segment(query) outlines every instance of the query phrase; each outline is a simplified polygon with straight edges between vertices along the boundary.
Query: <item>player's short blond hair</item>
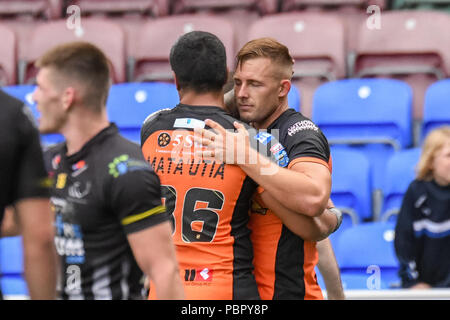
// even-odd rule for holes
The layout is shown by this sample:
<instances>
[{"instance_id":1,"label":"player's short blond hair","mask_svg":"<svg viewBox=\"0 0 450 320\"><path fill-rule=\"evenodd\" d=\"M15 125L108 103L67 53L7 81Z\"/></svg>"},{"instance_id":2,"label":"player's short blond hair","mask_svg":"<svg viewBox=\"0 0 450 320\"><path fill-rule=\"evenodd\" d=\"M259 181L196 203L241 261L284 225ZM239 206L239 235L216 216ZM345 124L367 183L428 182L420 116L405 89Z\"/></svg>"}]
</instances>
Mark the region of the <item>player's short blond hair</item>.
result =
<instances>
[{"instance_id":1,"label":"player's short blond hair","mask_svg":"<svg viewBox=\"0 0 450 320\"><path fill-rule=\"evenodd\" d=\"M294 60L290 54L288 48L273 38L266 37L264 38L255 39L248 42L241 48L236 57L236 65L238 68L247 60L258 58L269 58L271 61L279 66L280 74L281 77L291 79L292 77Z\"/></svg>"}]
</instances>

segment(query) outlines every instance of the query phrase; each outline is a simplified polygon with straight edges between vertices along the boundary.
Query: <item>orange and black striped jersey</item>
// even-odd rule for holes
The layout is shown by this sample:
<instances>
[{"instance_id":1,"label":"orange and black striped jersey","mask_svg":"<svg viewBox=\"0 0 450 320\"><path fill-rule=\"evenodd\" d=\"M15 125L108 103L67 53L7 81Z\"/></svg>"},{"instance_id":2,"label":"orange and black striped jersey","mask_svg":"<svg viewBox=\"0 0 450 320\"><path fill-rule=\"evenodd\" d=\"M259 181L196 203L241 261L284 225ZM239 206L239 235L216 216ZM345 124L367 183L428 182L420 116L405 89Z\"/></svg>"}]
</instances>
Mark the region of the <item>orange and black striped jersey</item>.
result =
<instances>
[{"instance_id":1,"label":"orange and black striped jersey","mask_svg":"<svg viewBox=\"0 0 450 320\"><path fill-rule=\"evenodd\" d=\"M318 255L315 242L305 241L290 231L273 212L266 208L257 194L253 201L249 226L252 231L251 238L254 248L254 260L255 274L261 299L323 299L314 269L318 261ZM315 162L323 164L331 170L331 160L328 142L318 127L310 120L292 109L288 109L268 127L267 132L278 138L279 142L271 147L272 153L278 155L280 166L291 168L296 163L303 161Z\"/></svg>"},{"instance_id":2,"label":"orange and black striped jersey","mask_svg":"<svg viewBox=\"0 0 450 320\"><path fill-rule=\"evenodd\" d=\"M141 131L141 143L144 156L160 177L163 188L163 199L168 212L172 214L173 230L173 237L176 248L178 261L187 299L260 299L253 273L253 251L248 227L250 202L257 186L238 166L204 160L199 161L193 156L196 146L193 139L193 128L205 126L204 119L211 119L219 123L226 129L234 129L233 122L237 121L219 107L209 106L193 106L180 104L171 110L164 110L150 116L145 122ZM154 297L150 289L150 298Z\"/></svg>"}]
</instances>

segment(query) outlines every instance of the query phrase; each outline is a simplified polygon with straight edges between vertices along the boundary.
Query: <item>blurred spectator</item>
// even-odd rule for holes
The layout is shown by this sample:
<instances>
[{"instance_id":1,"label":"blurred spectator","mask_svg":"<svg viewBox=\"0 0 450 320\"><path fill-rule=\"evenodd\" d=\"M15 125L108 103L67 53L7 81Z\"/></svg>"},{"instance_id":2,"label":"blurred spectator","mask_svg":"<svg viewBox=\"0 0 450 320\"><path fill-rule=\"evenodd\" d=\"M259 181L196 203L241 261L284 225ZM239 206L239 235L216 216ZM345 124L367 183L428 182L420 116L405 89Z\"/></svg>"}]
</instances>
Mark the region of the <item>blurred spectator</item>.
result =
<instances>
[{"instance_id":1,"label":"blurred spectator","mask_svg":"<svg viewBox=\"0 0 450 320\"><path fill-rule=\"evenodd\" d=\"M427 137L423 146L421 157L419 161L417 178L410 185L404 197L401 209L398 218L396 227L395 250L400 263L399 275L402 281L402 287L420 289L439 287L450 287L450 126L444 126L431 132Z\"/></svg>"}]
</instances>

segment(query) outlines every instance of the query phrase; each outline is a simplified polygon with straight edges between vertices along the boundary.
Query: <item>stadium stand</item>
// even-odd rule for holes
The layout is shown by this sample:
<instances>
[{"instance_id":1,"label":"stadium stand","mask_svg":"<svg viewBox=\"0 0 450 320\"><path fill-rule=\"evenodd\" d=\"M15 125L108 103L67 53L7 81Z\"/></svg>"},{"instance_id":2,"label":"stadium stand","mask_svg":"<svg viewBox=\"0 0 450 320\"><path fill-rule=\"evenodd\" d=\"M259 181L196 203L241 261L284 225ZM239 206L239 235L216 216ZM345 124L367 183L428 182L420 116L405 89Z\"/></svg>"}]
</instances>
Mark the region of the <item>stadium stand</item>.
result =
<instances>
[{"instance_id":1,"label":"stadium stand","mask_svg":"<svg viewBox=\"0 0 450 320\"><path fill-rule=\"evenodd\" d=\"M411 89L408 84L399 80L389 79L343 79L321 85L315 92L313 106L313 120L323 131L331 145L349 147L363 151L369 159L371 164L373 191L375 199L373 205L380 204L380 197L379 190L381 189L387 160L394 151L410 147L412 142L411 125ZM374 220L378 218L380 207L373 207Z\"/></svg>"},{"instance_id":2,"label":"stadium stand","mask_svg":"<svg viewBox=\"0 0 450 320\"><path fill-rule=\"evenodd\" d=\"M312 9L321 10L334 9L338 9L342 10L346 8L350 8L355 9L361 11L365 11L367 7L373 5L377 5L382 9L386 8L387 2L386 0L281 0L281 11L291 11L297 9Z\"/></svg>"},{"instance_id":3,"label":"stadium stand","mask_svg":"<svg viewBox=\"0 0 450 320\"><path fill-rule=\"evenodd\" d=\"M16 84L16 37L14 33L10 28L0 24L0 37L2 40L2 46L0 46L0 86Z\"/></svg>"},{"instance_id":4,"label":"stadium stand","mask_svg":"<svg viewBox=\"0 0 450 320\"><path fill-rule=\"evenodd\" d=\"M350 63L351 74L355 77L390 77L406 81L413 89L414 144L418 145L421 120L423 116L423 105L425 89L432 83L450 75L450 38L443 30L450 30L450 15L440 12L413 10L404 11L392 11L384 12L382 16L382 24L380 29L369 29L364 23L360 25L355 51Z\"/></svg>"},{"instance_id":5,"label":"stadium stand","mask_svg":"<svg viewBox=\"0 0 450 320\"><path fill-rule=\"evenodd\" d=\"M450 0L392 0L392 10L406 9L433 10L439 10L446 11L450 12Z\"/></svg>"},{"instance_id":6,"label":"stadium stand","mask_svg":"<svg viewBox=\"0 0 450 320\"><path fill-rule=\"evenodd\" d=\"M232 24L226 20L212 16L199 16L194 14L190 15L178 15L166 17L150 21L143 25L137 38L136 50L133 55L133 62L129 65L131 66L130 77L134 82L147 81L173 81L173 77L169 62L169 54L172 46L181 34L195 30L207 31L213 33L218 36L225 45L227 52L227 62L231 71L233 65L235 49L234 44L234 30Z\"/></svg>"},{"instance_id":7,"label":"stadium stand","mask_svg":"<svg viewBox=\"0 0 450 320\"><path fill-rule=\"evenodd\" d=\"M364 154L356 150L331 147L331 154L333 166L332 173L332 182L331 198L335 206L343 212L343 221L339 229L329 237L334 244L343 232L343 231L356 225L372 218L371 195L371 180L370 163Z\"/></svg>"},{"instance_id":8,"label":"stadium stand","mask_svg":"<svg viewBox=\"0 0 450 320\"><path fill-rule=\"evenodd\" d=\"M390 221L395 222L402 203L403 196L409 185L415 178L416 173L415 169L419 159L421 150L420 148L410 148L412 149L400 150L394 153L388 161L385 173L384 185L382 190L383 194L383 205L382 212L380 216L380 221Z\"/></svg>"},{"instance_id":9,"label":"stadium stand","mask_svg":"<svg viewBox=\"0 0 450 320\"><path fill-rule=\"evenodd\" d=\"M107 110L110 121L115 122L123 136L139 144L140 144L140 130L145 119L151 114L158 110L166 108L171 108L175 106L179 103L179 98L178 93L174 84L168 83L148 82L146 83L126 83L116 84L111 87L107 103Z\"/></svg>"},{"instance_id":10,"label":"stadium stand","mask_svg":"<svg viewBox=\"0 0 450 320\"><path fill-rule=\"evenodd\" d=\"M41 17L47 19L56 19L61 17L63 2L62 0L16 0L12 1L8 0L0 0L0 15L3 16L25 16L23 15L31 16L35 18Z\"/></svg>"},{"instance_id":11,"label":"stadium stand","mask_svg":"<svg viewBox=\"0 0 450 320\"><path fill-rule=\"evenodd\" d=\"M450 98L450 79L446 79L444 80L438 81L432 84L428 87L425 95L423 120L422 127L422 141L430 131L436 128L445 124L450 126L450 108L449 104Z\"/></svg>"},{"instance_id":12,"label":"stadium stand","mask_svg":"<svg viewBox=\"0 0 450 320\"><path fill-rule=\"evenodd\" d=\"M288 104L290 108L294 109L299 112L300 112L301 99L301 95L299 89L295 86L291 86L291 88L288 94Z\"/></svg>"},{"instance_id":13,"label":"stadium stand","mask_svg":"<svg viewBox=\"0 0 450 320\"><path fill-rule=\"evenodd\" d=\"M91 19L85 18L79 27L69 28L65 20L53 21L37 26L33 33L27 54L24 60L20 61L19 70L19 80L21 84L33 82L36 74L36 70L33 64L44 52L58 44L74 41L84 41L91 42L105 52L111 63L111 74L113 82L124 82L126 78L125 35L123 29L118 25L107 20L94 18Z\"/></svg>"},{"instance_id":14,"label":"stadium stand","mask_svg":"<svg viewBox=\"0 0 450 320\"><path fill-rule=\"evenodd\" d=\"M30 108L33 115L35 119L39 118L40 114L35 103L32 98L32 94L35 89L35 85L13 85L11 86L7 86L2 88L4 91L22 101ZM58 134L41 134L41 142L44 146L48 146L57 143L62 142L64 139L62 135Z\"/></svg>"},{"instance_id":15,"label":"stadium stand","mask_svg":"<svg viewBox=\"0 0 450 320\"><path fill-rule=\"evenodd\" d=\"M272 37L284 44L288 47L292 56L295 60L294 69L293 84L298 87L302 94L302 103L301 107L303 115L310 117L312 112L311 108L313 92L320 84L329 81L344 78L346 74L345 57L344 28L341 20L335 17L327 16L316 13L308 13L294 12L273 15L264 17L260 19L251 25L248 36L248 40L263 37ZM323 28L326 24L327 28Z\"/></svg>"},{"instance_id":16,"label":"stadium stand","mask_svg":"<svg viewBox=\"0 0 450 320\"><path fill-rule=\"evenodd\" d=\"M398 286L400 281L397 274L398 270L398 263L395 253L393 242L395 234L395 224L387 222L367 222L345 230L334 247L337 261L340 268L342 281L344 289L386 289Z\"/></svg>"},{"instance_id":17,"label":"stadium stand","mask_svg":"<svg viewBox=\"0 0 450 320\"><path fill-rule=\"evenodd\" d=\"M1 288L4 295L27 295L28 293L27 286L23 276L24 270L23 260L22 239L21 236L0 238L0 272Z\"/></svg>"},{"instance_id":18,"label":"stadium stand","mask_svg":"<svg viewBox=\"0 0 450 320\"><path fill-rule=\"evenodd\" d=\"M247 36L248 26L263 16L276 13L278 10L278 0L173 0L173 9L172 14L176 15L189 13L199 15L214 15L226 19L233 24L236 31L235 47L239 48L243 46L247 40Z\"/></svg>"},{"instance_id":19,"label":"stadium stand","mask_svg":"<svg viewBox=\"0 0 450 320\"><path fill-rule=\"evenodd\" d=\"M142 27L148 20L169 15L170 11L170 0L81 0L76 1L71 1L70 4L79 6L82 17L105 17L110 21L120 25L126 33L126 49L127 57L130 57L135 50L135 46L137 42L137 35Z\"/></svg>"}]
</instances>

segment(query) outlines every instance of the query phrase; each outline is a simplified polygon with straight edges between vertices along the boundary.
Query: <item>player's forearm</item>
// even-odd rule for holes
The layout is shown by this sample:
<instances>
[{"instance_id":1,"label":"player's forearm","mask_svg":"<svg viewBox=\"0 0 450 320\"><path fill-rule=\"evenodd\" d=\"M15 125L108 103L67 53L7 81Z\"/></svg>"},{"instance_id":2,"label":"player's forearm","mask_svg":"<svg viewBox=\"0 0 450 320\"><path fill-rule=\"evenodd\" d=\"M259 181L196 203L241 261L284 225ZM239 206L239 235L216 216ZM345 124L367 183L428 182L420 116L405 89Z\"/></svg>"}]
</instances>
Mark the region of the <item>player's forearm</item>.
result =
<instances>
[{"instance_id":1,"label":"player's forearm","mask_svg":"<svg viewBox=\"0 0 450 320\"><path fill-rule=\"evenodd\" d=\"M179 270L177 264L171 261L164 262L162 259L161 263L153 268L150 272L150 276L154 285L154 289L156 290L156 295L157 299L162 300L181 300L185 298L184 291L180 278Z\"/></svg>"},{"instance_id":2,"label":"player's forearm","mask_svg":"<svg viewBox=\"0 0 450 320\"><path fill-rule=\"evenodd\" d=\"M345 299L340 276L340 271L329 239L325 239L318 242L316 246L318 253L319 257L318 266L320 272L324 280L327 292L327 296L328 300L340 300Z\"/></svg>"},{"instance_id":3,"label":"player's forearm","mask_svg":"<svg viewBox=\"0 0 450 320\"><path fill-rule=\"evenodd\" d=\"M311 217L299 214L292 211L287 208L279 201L273 198L271 194L267 192L262 192L261 198L266 206L272 210L281 220L288 229L303 239L309 241L319 241L325 238L330 234L331 234L336 227L338 222L336 216L327 209L320 215L316 217Z\"/></svg>"},{"instance_id":4,"label":"player's forearm","mask_svg":"<svg viewBox=\"0 0 450 320\"><path fill-rule=\"evenodd\" d=\"M54 299L56 295L56 256L52 238L37 241L24 237L24 261L25 275L28 286L29 294L31 299L46 300Z\"/></svg>"},{"instance_id":5,"label":"player's forearm","mask_svg":"<svg viewBox=\"0 0 450 320\"><path fill-rule=\"evenodd\" d=\"M284 204L283 205L294 212L311 217L318 216L325 210L329 195L329 189L304 173L282 168L257 152L254 148L249 148L249 156L245 162L239 164L243 171L268 192L276 199Z\"/></svg>"}]
</instances>

